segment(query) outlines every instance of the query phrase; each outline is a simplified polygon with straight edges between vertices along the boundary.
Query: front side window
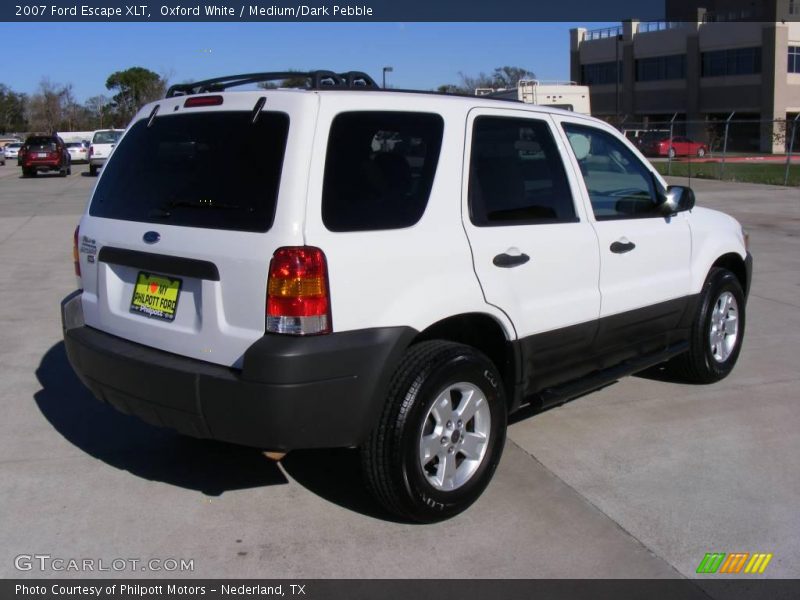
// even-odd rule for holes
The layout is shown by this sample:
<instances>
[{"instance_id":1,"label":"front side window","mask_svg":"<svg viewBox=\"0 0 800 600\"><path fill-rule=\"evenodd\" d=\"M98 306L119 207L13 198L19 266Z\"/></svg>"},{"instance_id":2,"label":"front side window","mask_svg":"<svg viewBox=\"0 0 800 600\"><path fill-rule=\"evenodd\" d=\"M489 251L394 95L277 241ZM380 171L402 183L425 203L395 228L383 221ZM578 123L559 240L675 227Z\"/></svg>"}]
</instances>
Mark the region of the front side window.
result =
<instances>
[{"instance_id":1,"label":"front side window","mask_svg":"<svg viewBox=\"0 0 800 600\"><path fill-rule=\"evenodd\" d=\"M328 230L340 232L397 229L411 226L419 221L427 205L435 174L442 142L444 124L441 116L429 113L374 111L341 113L331 123L323 185L322 210L323 221Z\"/></svg>"},{"instance_id":2,"label":"front side window","mask_svg":"<svg viewBox=\"0 0 800 600\"><path fill-rule=\"evenodd\" d=\"M478 226L511 225L531 223L547 223L572 222L577 220L572 197L561 158L549 127L545 122L532 119L482 116L475 119L473 128L469 186L469 200L471 221Z\"/></svg>"},{"instance_id":3,"label":"front side window","mask_svg":"<svg viewBox=\"0 0 800 600\"><path fill-rule=\"evenodd\" d=\"M654 179L649 169L627 148L623 142L611 134L595 128L565 123L564 128L575 156L578 161L590 198L595 218L601 220L650 217L660 215L655 209L657 201Z\"/></svg>"}]
</instances>

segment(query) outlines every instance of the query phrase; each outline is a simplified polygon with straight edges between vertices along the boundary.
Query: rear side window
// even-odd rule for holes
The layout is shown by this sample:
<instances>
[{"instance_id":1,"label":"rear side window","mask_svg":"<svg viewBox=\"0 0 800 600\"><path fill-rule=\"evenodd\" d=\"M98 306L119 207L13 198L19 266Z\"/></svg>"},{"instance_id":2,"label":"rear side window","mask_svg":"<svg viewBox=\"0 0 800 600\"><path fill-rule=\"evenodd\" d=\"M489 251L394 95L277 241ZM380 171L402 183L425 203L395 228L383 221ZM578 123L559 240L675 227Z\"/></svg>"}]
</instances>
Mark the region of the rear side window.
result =
<instances>
[{"instance_id":1,"label":"rear side window","mask_svg":"<svg viewBox=\"0 0 800 600\"><path fill-rule=\"evenodd\" d=\"M426 208L440 152L444 125L441 116L428 113L394 112L349 112L340 114L334 119L330 130L323 186L322 209L323 222L329 230L338 232L395 229L408 227L418 222Z\"/></svg>"},{"instance_id":2,"label":"rear side window","mask_svg":"<svg viewBox=\"0 0 800 600\"><path fill-rule=\"evenodd\" d=\"M485 226L572 222L577 221L573 200L560 154L549 127L545 122L532 119L482 116L474 120L470 165L469 198L471 221L478 226Z\"/></svg>"},{"instance_id":3,"label":"rear side window","mask_svg":"<svg viewBox=\"0 0 800 600\"><path fill-rule=\"evenodd\" d=\"M260 232L266 231L271 227L274 216L289 125L288 114L263 111L254 124L251 112L214 112L155 117L149 128L145 119L134 124L115 150L98 183L89 212L97 217L194 227Z\"/></svg>"}]
</instances>

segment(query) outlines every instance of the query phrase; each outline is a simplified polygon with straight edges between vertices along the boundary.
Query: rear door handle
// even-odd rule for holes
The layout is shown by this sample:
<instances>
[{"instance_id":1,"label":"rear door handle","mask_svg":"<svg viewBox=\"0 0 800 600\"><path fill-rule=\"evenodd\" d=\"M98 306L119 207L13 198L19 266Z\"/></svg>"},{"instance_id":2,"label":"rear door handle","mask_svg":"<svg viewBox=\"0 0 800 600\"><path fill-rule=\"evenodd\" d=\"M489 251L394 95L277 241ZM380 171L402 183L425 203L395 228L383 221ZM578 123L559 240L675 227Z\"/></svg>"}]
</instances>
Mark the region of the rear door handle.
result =
<instances>
[{"instance_id":1,"label":"rear door handle","mask_svg":"<svg viewBox=\"0 0 800 600\"><path fill-rule=\"evenodd\" d=\"M493 264L498 267L505 268L512 268L527 263L531 258L525 253L515 254L502 253L497 255L493 259Z\"/></svg>"},{"instance_id":2,"label":"rear door handle","mask_svg":"<svg viewBox=\"0 0 800 600\"><path fill-rule=\"evenodd\" d=\"M622 240L616 241L611 244L610 247L611 252L619 254L623 254L632 251L636 247L634 243L622 237Z\"/></svg>"}]
</instances>

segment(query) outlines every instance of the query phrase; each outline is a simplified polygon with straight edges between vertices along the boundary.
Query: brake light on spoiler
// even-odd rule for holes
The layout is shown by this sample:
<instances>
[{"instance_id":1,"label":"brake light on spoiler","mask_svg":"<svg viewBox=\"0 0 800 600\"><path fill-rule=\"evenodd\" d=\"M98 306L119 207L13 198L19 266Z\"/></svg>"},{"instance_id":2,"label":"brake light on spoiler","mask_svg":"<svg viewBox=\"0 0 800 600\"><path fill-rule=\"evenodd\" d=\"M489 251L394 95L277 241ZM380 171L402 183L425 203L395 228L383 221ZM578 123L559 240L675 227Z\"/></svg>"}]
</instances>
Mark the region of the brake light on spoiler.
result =
<instances>
[{"instance_id":1,"label":"brake light on spoiler","mask_svg":"<svg viewBox=\"0 0 800 600\"><path fill-rule=\"evenodd\" d=\"M211 96L193 96L188 98L184 103L184 108L199 107L223 105L223 97L219 95L213 95Z\"/></svg>"}]
</instances>

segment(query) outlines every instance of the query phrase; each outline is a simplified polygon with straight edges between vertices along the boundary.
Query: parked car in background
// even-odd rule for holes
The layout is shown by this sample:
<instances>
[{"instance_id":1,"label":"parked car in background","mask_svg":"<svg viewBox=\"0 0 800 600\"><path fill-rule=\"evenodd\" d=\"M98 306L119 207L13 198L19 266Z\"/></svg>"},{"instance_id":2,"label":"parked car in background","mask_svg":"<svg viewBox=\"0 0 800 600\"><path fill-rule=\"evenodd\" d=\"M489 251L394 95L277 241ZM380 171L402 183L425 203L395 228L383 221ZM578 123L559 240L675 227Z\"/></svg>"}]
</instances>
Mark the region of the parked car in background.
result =
<instances>
[{"instance_id":1,"label":"parked car in background","mask_svg":"<svg viewBox=\"0 0 800 600\"><path fill-rule=\"evenodd\" d=\"M9 160L18 159L19 151L23 145L22 142L13 142L6 145L3 149L3 157L5 160Z\"/></svg>"},{"instance_id":2,"label":"parked car in background","mask_svg":"<svg viewBox=\"0 0 800 600\"><path fill-rule=\"evenodd\" d=\"M97 172L105 163L124 130L109 129L111 130L99 130L94 132L89 151L89 163L90 174L94 176Z\"/></svg>"},{"instance_id":3,"label":"parked car in background","mask_svg":"<svg viewBox=\"0 0 800 600\"><path fill-rule=\"evenodd\" d=\"M51 134L47 135L36 134L28 137L20 152L19 162L22 169L23 177L35 176L39 172L58 171L63 178L71 173L71 165L70 156L65 144L59 136Z\"/></svg>"},{"instance_id":4,"label":"parked car in background","mask_svg":"<svg viewBox=\"0 0 800 600\"><path fill-rule=\"evenodd\" d=\"M674 136L670 142L669 136L652 139L643 143L640 149L645 154L651 156L666 156L672 158L676 156L691 156L704 157L708 151L707 145L681 136Z\"/></svg>"},{"instance_id":5,"label":"parked car in background","mask_svg":"<svg viewBox=\"0 0 800 600\"><path fill-rule=\"evenodd\" d=\"M70 155L71 161L72 163L81 162L88 162L89 152L89 141L82 141L80 142L70 142L66 144L67 149Z\"/></svg>"}]
</instances>

